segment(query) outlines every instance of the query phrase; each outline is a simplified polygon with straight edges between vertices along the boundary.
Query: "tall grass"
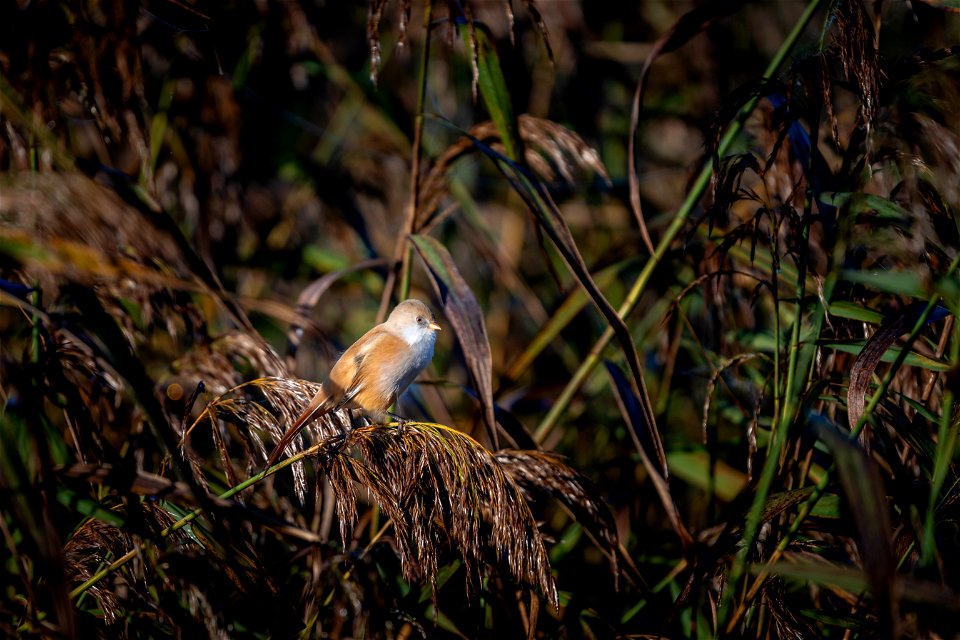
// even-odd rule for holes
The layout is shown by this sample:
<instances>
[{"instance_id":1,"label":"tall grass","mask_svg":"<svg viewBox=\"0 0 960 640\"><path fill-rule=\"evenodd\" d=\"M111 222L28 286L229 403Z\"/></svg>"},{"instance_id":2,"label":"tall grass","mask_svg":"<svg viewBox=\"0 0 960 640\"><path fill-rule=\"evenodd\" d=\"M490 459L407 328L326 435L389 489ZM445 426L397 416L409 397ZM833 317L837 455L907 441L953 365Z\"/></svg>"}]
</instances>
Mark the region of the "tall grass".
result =
<instances>
[{"instance_id":1,"label":"tall grass","mask_svg":"<svg viewBox=\"0 0 960 640\"><path fill-rule=\"evenodd\" d=\"M5 550L0 625L9 636L412 637L953 637L960 603L956 394L960 172L958 16L937 3L646 3L636 8L558 3L446 3L323 4L31 3L0 9L0 366L4 406L0 427L0 528ZM311 397L336 354L409 294L429 301L444 326L434 364L395 409L408 420L402 430L338 410L305 430L300 453L271 469L261 468L275 442Z\"/></svg>"}]
</instances>

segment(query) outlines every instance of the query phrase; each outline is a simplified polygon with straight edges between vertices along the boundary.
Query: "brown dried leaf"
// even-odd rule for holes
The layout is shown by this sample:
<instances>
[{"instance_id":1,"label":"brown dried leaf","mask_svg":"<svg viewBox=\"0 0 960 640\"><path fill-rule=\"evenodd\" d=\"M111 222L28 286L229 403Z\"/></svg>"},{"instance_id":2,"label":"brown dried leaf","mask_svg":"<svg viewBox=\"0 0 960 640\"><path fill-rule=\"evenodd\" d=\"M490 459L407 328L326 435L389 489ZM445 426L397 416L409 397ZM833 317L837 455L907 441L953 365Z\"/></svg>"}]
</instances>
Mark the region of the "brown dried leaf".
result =
<instances>
[{"instance_id":1,"label":"brown dried leaf","mask_svg":"<svg viewBox=\"0 0 960 640\"><path fill-rule=\"evenodd\" d=\"M569 185L574 185L578 172L593 172L609 183L610 179L597 151L575 133L555 122L523 114L518 117L518 129L525 153L525 161L535 174L548 183L561 179ZM444 219L449 212L440 211L441 202L447 194L447 173L454 162L461 157L477 150L476 141L489 145L495 150L503 152L496 126L490 121L472 126L464 136L451 145L437 160L422 183L420 204L415 227L419 233L424 233Z\"/></svg>"},{"instance_id":2,"label":"brown dried leaf","mask_svg":"<svg viewBox=\"0 0 960 640\"><path fill-rule=\"evenodd\" d=\"M500 448L494 411L492 380L492 360L482 310L469 286L463 278L445 247L429 236L413 235L411 240L428 269L435 289L443 304L444 314L453 327L462 348L472 380L480 402L484 423L495 449Z\"/></svg>"},{"instance_id":3,"label":"brown dried leaf","mask_svg":"<svg viewBox=\"0 0 960 640\"><path fill-rule=\"evenodd\" d=\"M514 581L528 588L537 587L556 610L558 601L548 556L534 519L519 487L494 456L467 435L441 425L422 423L406 423L402 438L391 429L375 426L356 429L347 435L343 451L352 450L355 455L339 454L324 465L335 491L342 519L341 526L352 524L344 518L355 501L356 486L346 479L351 478L372 495L381 508L394 522L396 545L406 579L426 579L433 582L439 569L439 552L449 543L462 555L468 578L468 594L493 565L505 567Z\"/></svg>"}]
</instances>

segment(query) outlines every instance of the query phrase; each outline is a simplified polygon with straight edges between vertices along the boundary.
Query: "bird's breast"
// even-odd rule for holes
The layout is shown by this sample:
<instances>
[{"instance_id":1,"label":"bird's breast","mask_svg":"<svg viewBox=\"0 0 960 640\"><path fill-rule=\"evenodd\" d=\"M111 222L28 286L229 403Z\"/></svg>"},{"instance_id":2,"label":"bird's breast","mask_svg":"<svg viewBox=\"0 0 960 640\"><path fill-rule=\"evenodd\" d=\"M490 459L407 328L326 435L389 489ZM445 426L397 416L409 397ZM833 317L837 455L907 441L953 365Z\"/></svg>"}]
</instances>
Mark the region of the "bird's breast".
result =
<instances>
[{"instance_id":1,"label":"bird's breast","mask_svg":"<svg viewBox=\"0 0 960 640\"><path fill-rule=\"evenodd\" d=\"M394 387L393 392L395 397L401 395L406 389L427 366L433 357L435 339L426 339L411 345L404 344L404 348L398 352L398 357L393 360L394 365L385 376L385 381L392 381Z\"/></svg>"},{"instance_id":2,"label":"bird's breast","mask_svg":"<svg viewBox=\"0 0 960 640\"><path fill-rule=\"evenodd\" d=\"M349 404L371 413L382 413L388 409L431 361L434 352L435 334L430 334L423 339L410 344L400 337L387 332L379 332L356 350L358 358L355 368L352 360L343 366L343 373L353 378L358 391ZM350 355L348 351L341 360Z\"/></svg>"}]
</instances>

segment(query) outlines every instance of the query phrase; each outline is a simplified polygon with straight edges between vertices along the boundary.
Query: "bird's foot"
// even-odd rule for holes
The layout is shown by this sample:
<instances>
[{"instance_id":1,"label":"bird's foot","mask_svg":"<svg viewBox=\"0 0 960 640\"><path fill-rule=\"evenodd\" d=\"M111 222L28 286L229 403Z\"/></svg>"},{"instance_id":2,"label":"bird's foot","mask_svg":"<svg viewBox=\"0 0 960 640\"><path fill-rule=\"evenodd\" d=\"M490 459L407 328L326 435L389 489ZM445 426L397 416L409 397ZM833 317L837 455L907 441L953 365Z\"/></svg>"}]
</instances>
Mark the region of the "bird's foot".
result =
<instances>
[{"instance_id":1,"label":"bird's foot","mask_svg":"<svg viewBox=\"0 0 960 640\"><path fill-rule=\"evenodd\" d=\"M407 428L407 424L408 420L396 414L388 412L388 415L397 422L397 426L395 436L401 447L405 452L404 443Z\"/></svg>"}]
</instances>

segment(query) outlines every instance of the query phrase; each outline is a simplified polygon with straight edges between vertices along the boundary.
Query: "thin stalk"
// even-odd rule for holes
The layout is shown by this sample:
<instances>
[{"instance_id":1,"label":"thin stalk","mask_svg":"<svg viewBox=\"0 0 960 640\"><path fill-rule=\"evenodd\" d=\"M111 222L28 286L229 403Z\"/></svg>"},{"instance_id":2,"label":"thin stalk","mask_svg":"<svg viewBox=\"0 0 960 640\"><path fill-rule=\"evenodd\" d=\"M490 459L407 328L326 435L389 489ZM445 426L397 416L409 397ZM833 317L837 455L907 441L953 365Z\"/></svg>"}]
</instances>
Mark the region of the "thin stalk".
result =
<instances>
[{"instance_id":1,"label":"thin stalk","mask_svg":"<svg viewBox=\"0 0 960 640\"><path fill-rule=\"evenodd\" d=\"M773 374L774 378L773 389L773 410L772 425L777 425L780 418L782 397L781 392L781 301L779 293L779 279L776 274L780 273L780 257L776 250L776 231L778 227L774 223L771 241L771 272L774 276L771 289L772 289L774 320L774 338L775 342L774 349L774 367ZM774 222L777 219L774 214Z\"/></svg>"},{"instance_id":2,"label":"thin stalk","mask_svg":"<svg viewBox=\"0 0 960 640\"><path fill-rule=\"evenodd\" d=\"M618 311L620 318L625 319L637 305L655 269L685 224L709 185L712 174L712 163L708 160L704 165L693 186L658 244L654 253L644 267ZM568 407L571 401L601 360L602 353L614 335L613 329L607 327L539 425L535 433L535 440L543 442ZM763 73L763 79L772 78L779 70L823 0L812 0ZM742 109L721 140L717 150L719 157L727 153L740 133L746 120L759 102L759 98L752 98Z\"/></svg>"},{"instance_id":3,"label":"thin stalk","mask_svg":"<svg viewBox=\"0 0 960 640\"><path fill-rule=\"evenodd\" d=\"M424 36L419 66L418 91L417 105L414 122L414 134L411 153L411 165L408 197L402 234L397 242L393 263L399 262L399 299L404 300L409 296L411 265L413 249L410 243L410 236L414 233L414 229L419 201L419 185L422 139L430 46L432 11L432 0L428 0L424 6L423 26ZM384 291L378 316L378 321L385 317L395 282L392 270Z\"/></svg>"},{"instance_id":4,"label":"thin stalk","mask_svg":"<svg viewBox=\"0 0 960 640\"><path fill-rule=\"evenodd\" d=\"M40 289L37 284L29 297L34 310L32 314L31 337L31 362L35 364L39 363L41 344L41 338L40 333L41 319L39 313L41 298Z\"/></svg>"},{"instance_id":5,"label":"thin stalk","mask_svg":"<svg viewBox=\"0 0 960 640\"><path fill-rule=\"evenodd\" d=\"M904 346L900 351L865 408L862 415L850 433L850 440L857 439L885 395L895 376L909 354L912 346L940 298L939 294L935 294L929 300L925 309L913 327ZM784 537L780 540L774 552L758 575L744 600L744 604L753 599L770 574L770 567L778 561L793 539L802 524L824 494L832 479L834 467L832 464L825 472L809 497L801 506ZM732 632L747 607L741 606L733 615L726 627L728 633ZM960 256L956 256L943 277L950 278L960 265Z\"/></svg>"},{"instance_id":6,"label":"thin stalk","mask_svg":"<svg viewBox=\"0 0 960 640\"><path fill-rule=\"evenodd\" d=\"M771 440L744 529L742 541L729 575L729 584L738 585L744 573L748 556L760 527L762 513L778 468L783 464L789 429L795 419L802 393L804 379L808 379L813 369L812 358L801 360L801 332L804 322L804 301L807 289L808 257L810 224L815 195L807 184L797 260L797 278L795 286L795 311L789 348L785 385L782 390L779 386L775 387L775 403L778 414L772 425ZM819 137L819 108L811 119L810 138L813 144ZM814 335L818 335L822 315L815 311L813 322L817 330ZM812 145L808 160L807 175L811 173L815 150ZM729 590L724 599L724 604L730 604L734 590ZM729 607L723 606L720 619L725 620L730 611ZM747 599L741 601L741 608L752 600L748 593ZM845 255L841 252L835 255Z\"/></svg>"},{"instance_id":7,"label":"thin stalk","mask_svg":"<svg viewBox=\"0 0 960 640\"><path fill-rule=\"evenodd\" d=\"M761 516L778 466L782 464L789 428L794 418L799 402L800 390L798 380L801 376L800 352L802 347L800 339L804 316L803 302L806 292L807 260L806 250L813 195L807 192L801 235L801 253L798 259L798 273L795 291L796 309L791 330L785 385L783 389L775 388L775 396L779 401L779 420L773 423L771 437L762 471L754 493L752 505L748 513L741 544L729 575L729 584L738 585L745 569L747 556L752 548L761 522ZM725 618L729 609L722 607L721 620ZM729 602L733 594L731 589L724 600ZM742 602L749 602L749 596ZM811 138L816 139L812 132Z\"/></svg>"},{"instance_id":8,"label":"thin stalk","mask_svg":"<svg viewBox=\"0 0 960 640\"><path fill-rule=\"evenodd\" d=\"M944 390L941 406L942 412L938 433L936 453L926 514L924 520L924 528L921 543L921 566L928 567L934 562L936 545L935 528L935 515L938 509L938 502L957 443L958 433L958 420L960 416L954 403L956 396L951 385L947 384ZM959 342L955 338L951 346L951 362L957 363ZM956 334L956 326L952 333Z\"/></svg>"}]
</instances>

